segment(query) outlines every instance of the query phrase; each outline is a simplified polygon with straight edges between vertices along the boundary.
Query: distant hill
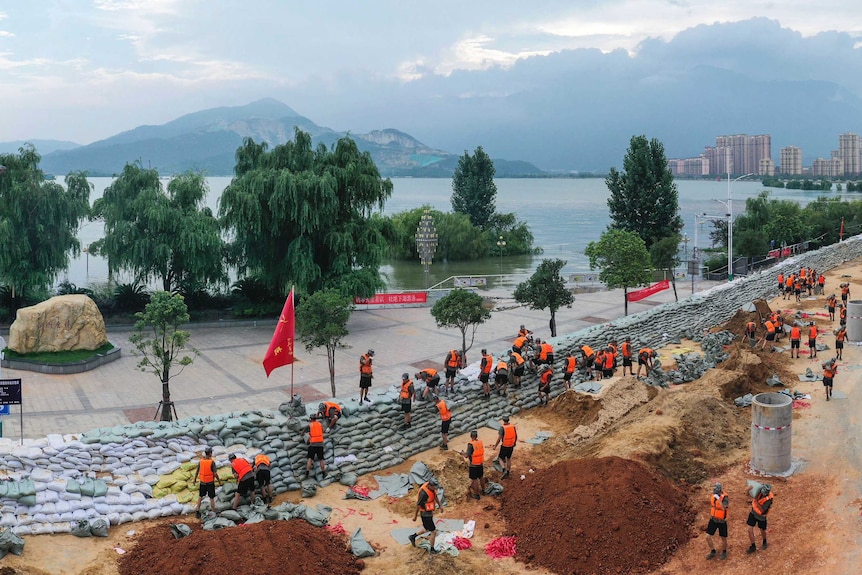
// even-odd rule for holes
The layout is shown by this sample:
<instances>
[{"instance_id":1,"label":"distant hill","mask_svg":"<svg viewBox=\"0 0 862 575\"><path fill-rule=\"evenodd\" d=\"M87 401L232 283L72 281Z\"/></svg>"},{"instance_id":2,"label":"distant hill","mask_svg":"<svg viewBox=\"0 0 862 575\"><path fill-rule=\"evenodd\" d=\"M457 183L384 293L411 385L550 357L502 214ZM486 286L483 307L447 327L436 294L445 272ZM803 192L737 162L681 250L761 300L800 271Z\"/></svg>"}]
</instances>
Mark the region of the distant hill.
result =
<instances>
[{"instance_id":1,"label":"distant hill","mask_svg":"<svg viewBox=\"0 0 862 575\"><path fill-rule=\"evenodd\" d=\"M68 141L50 140L32 140L27 142L23 141L0 142L0 153L5 154L14 153L18 153L19 149L27 143L32 144L40 155L45 155L58 150L70 150L81 146L80 144Z\"/></svg>"},{"instance_id":2,"label":"distant hill","mask_svg":"<svg viewBox=\"0 0 862 575\"><path fill-rule=\"evenodd\" d=\"M201 170L212 176L232 176L236 151L246 137L275 146L291 140L297 127L310 134L315 144L330 146L347 134L317 125L288 106L274 99L262 99L244 106L215 108L188 114L160 126L141 126L89 145L66 149L56 148L49 153L37 148L43 156L42 169L47 173L64 174L74 170L86 170L92 175L112 175L120 172L126 163L140 160L143 166L155 168L164 176L191 170ZM383 176L450 177L457 165L458 155L426 146L408 134L391 128L363 134L349 133L361 150L369 152ZM530 163L494 159L498 176L535 176L544 173Z\"/></svg>"}]
</instances>

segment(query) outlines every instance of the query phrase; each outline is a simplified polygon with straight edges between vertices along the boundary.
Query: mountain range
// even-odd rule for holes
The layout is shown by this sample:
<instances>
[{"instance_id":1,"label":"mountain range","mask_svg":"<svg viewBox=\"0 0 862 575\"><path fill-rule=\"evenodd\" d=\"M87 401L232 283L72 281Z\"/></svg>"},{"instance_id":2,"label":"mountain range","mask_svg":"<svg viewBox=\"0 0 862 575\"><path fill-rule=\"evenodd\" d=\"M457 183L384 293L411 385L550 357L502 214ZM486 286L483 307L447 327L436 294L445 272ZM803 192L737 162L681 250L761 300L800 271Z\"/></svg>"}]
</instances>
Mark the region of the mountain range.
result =
<instances>
[{"instance_id":1,"label":"mountain range","mask_svg":"<svg viewBox=\"0 0 862 575\"><path fill-rule=\"evenodd\" d=\"M143 166L155 168L163 175L175 174L189 170L202 171L211 176L225 176L233 174L236 151L246 137L275 146L292 140L296 127L310 134L315 144L330 146L346 135L354 139L361 150L369 152L384 176L450 177L458 163L458 155L426 146L408 134L394 129L374 130L365 134L338 132L322 126L299 114L287 105L268 97L243 106L213 108L185 115L160 126L145 125L84 146L67 143L44 141L34 142L38 152L43 153L41 167L47 173L58 175L75 170L86 170L92 175L111 175L119 173L126 163L140 161ZM498 177L540 175L544 173L530 163L494 159ZM0 150L17 149L22 142L0 144Z\"/></svg>"}]
</instances>

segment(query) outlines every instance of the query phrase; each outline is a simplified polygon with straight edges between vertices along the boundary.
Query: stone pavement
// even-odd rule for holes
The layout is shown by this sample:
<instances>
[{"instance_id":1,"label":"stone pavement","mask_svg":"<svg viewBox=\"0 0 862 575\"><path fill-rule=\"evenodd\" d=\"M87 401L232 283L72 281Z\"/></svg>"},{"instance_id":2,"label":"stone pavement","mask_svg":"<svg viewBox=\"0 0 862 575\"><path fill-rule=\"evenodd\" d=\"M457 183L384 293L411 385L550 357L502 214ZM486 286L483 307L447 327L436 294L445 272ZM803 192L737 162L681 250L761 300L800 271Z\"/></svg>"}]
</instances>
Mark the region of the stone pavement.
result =
<instances>
[{"instance_id":1,"label":"stone pavement","mask_svg":"<svg viewBox=\"0 0 862 575\"><path fill-rule=\"evenodd\" d=\"M109 332L109 340L123 349L123 358L92 371L73 375L49 375L3 368L2 378L22 378L25 437L34 438L53 433L65 434L80 433L94 428L154 419L161 394L160 382L153 373L139 371L129 341L132 331ZM260 409L275 409L291 395L291 366L280 367L267 378L261 363L273 333L274 321L256 325L237 327L187 327L192 334L190 342L200 353L195 362L171 379L171 392L179 418ZM338 401L348 404L358 399L358 357L368 349L375 349L375 377L371 393L399 384L402 372L413 374L423 367L436 365L440 370L447 351L460 346L460 332L455 329L438 329L428 307L358 310L353 313L348 327L347 348L337 351L335 370ZM509 347L521 323L541 338L549 337L549 312L523 308L512 299L511 292L488 290L479 293L497 303L491 319L478 327L468 361L477 362L484 346L493 354ZM622 290L577 294L573 307L557 312L557 333L563 335L622 316L623 310ZM293 371L293 389L306 403L332 397L325 350L319 349L308 352L299 343ZM673 300L673 290L666 290L629 306L630 315ZM3 437L20 439L19 406L12 406L12 415L3 417ZM682 281L677 285L680 299L691 294L691 282ZM719 282L699 281L696 291L702 291Z\"/></svg>"}]
</instances>

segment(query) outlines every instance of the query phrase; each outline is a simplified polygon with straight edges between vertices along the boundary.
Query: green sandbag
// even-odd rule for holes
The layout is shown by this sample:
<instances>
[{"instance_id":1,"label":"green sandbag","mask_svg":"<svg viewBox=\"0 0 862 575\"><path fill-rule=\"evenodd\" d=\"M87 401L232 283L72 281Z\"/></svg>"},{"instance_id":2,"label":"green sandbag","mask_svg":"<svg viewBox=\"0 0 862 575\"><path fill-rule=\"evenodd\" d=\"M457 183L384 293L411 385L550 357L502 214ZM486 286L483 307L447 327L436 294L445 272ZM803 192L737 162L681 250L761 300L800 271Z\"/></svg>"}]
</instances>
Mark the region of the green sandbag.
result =
<instances>
[{"instance_id":1,"label":"green sandbag","mask_svg":"<svg viewBox=\"0 0 862 575\"><path fill-rule=\"evenodd\" d=\"M66 482L66 491L70 493L77 494L81 494L81 489L80 484L75 480L71 479Z\"/></svg>"},{"instance_id":2,"label":"green sandbag","mask_svg":"<svg viewBox=\"0 0 862 575\"><path fill-rule=\"evenodd\" d=\"M71 530L71 534L77 537L83 538L92 536L90 529L90 525L88 520L80 520L72 526Z\"/></svg>"},{"instance_id":3,"label":"green sandbag","mask_svg":"<svg viewBox=\"0 0 862 575\"><path fill-rule=\"evenodd\" d=\"M173 535L176 539L180 539L188 536L192 534L192 530L188 525L184 524L170 524L169 527Z\"/></svg>"},{"instance_id":4,"label":"green sandbag","mask_svg":"<svg viewBox=\"0 0 862 575\"><path fill-rule=\"evenodd\" d=\"M103 519L99 518L94 520L90 523L90 532L92 536L97 537L108 537L108 523Z\"/></svg>"},{"instance_id":5,"label":"green sandbag","mask_svg":"<svg viewBox=\"0 0 862 575\"><path fill-rule=\"evenodd\" d=\"M22 497L27 496L34 496L36 493L35 484L31 479L26 479L19 482L19 492Z\"/></svg>"},{"instance_id":6,"label":"green sandbag","mask_svg":"<svg viewBox=\"0 0 862 575\"><path fill-rule=\"evenodd\" d=\"M87 478L83 478L79 480L79 482L82 496L86 496L93 497L95 493L95 483L93 479Z\"/></svg>"},{"instance_id":7,"label":"green sandbag","mask_svg":"<svg viewBox=\"0 0 862 575\"><path fill-rule=\"evenodd\" d=\"M98 479L94 480L94 490L93 497L101 497L106 495L108 490L108 485L106 481Z\"/></svg>"},{"instance_id":8,"label":"green sandbag","mask_svg":"<svg viewBox=\"0 0 862 575\"><path fill-rule=\"evenodd\" d=\"M25 544L24 540L8 529L0 531L0 560L9 553L19 556L23 554L23 549Z\"/></svg>"}]
</instances>

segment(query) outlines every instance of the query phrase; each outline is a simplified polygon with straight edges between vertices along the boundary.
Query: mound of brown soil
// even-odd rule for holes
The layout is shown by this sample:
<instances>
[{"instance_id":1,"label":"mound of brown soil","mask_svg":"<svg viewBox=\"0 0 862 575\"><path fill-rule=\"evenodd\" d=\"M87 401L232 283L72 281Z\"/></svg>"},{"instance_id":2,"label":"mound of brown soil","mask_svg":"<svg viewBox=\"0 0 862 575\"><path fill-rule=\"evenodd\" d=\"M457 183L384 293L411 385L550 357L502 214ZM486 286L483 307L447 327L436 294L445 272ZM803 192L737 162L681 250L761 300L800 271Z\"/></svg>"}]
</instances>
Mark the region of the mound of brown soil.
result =
<instances>
[{"instance_id":1,"label":"mound of brown soil","mask_svg":"<svg viewBox=\"0 0 862 575\"><path fill-rule=\"evenodd\" d=\"M556 573L594 575L649 572L667 560L677 548L690 538L693 515L686 506L686 495L671 482L642 464L620 458L612 457L564 461L528 476L522 481L509 481L503 494L501 511L507 520L510 532L517 537L518 559L528 564L539 565Z\"/></svg>"},{"instance_id":2,"label":"mound of brown soil","mask_svg":"<svg viewBox=\"0 0 862 575\"><path fill-rule=\"evenodd\" d=\"M146 573L158 573L166 575L232 575L246 571L275 575L300 573L307 575L358 574L361 570L359 561L347 550L346 541L323 528L315 527L302 520L269 521L213 531L204 531L199 524L191 525L194 533L182 539L173 539L167 523L148 529L137 536L135 546L118 560L120 575L138 575Z\"/></svg>"}]
</instances>

